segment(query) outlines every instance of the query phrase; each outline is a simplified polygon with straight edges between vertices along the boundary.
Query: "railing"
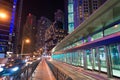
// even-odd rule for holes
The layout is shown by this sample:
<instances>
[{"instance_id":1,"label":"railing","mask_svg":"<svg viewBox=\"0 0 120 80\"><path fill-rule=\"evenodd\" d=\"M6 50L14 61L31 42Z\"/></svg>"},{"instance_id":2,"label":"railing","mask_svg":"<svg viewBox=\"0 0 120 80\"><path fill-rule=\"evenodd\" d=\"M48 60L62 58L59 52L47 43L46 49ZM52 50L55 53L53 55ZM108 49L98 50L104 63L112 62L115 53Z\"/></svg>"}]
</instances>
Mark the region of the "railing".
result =
<instances>
[{"instance_id":1,"label":"railing","mask_svg":"<svg viewBox=\"0 0 120 80\"><path fill-rule=\"evenodd\" d=\"M57 80L73 80L73 79L63 72L56 67L54 65L47 61L47 63L54 75L56 79Z\"/></svg>"},{"instance_id":2,"label":"railing","mask_svg":"<svg viewBox=\"0 0 120 80\"><path fill-rule=\"evenodd\" d=\"M36 68L40 61L41 60L36 60L38 61L35 61L31 64L29 64L23 68L17 73L9 76L5 76L1 79L6 80L28 80Z\"/></svg>"}]
</instances>

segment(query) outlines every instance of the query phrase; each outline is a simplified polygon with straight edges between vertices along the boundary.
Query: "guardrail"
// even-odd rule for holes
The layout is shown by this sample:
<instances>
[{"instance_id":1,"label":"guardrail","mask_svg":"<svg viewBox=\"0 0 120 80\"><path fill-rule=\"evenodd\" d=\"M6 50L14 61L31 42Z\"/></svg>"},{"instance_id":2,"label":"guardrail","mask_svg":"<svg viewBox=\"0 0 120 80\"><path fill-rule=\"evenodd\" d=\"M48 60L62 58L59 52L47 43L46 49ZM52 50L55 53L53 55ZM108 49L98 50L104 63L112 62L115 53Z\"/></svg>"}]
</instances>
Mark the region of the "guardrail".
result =
<instances>
[{"instance_id":1,"label":"guardrail","mask_svg":"<svg viewBox=\"0 0 120 80\"><path fill-rule=\"evenodd\" d=\"M72 78L60 70L51 63L48 61L47 62L47 63L54 75L56 79L57 80L74 80Z\"/></svg>"}]
</instances>

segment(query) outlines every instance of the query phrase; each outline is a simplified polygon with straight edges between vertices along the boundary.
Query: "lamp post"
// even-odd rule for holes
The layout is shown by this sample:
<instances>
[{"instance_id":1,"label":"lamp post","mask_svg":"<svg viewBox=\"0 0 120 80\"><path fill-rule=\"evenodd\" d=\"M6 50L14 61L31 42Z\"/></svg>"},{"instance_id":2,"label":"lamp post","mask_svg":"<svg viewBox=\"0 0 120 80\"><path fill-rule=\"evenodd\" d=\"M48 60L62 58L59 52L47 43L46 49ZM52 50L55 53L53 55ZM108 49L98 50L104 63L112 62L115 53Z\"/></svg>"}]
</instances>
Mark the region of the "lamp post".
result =
<instances>
[{"instance_id":1,"label":"lamp post","mask_svg":"<svg viewBox=\"0 0 120 80\"><path fill-rule=\"evenodd\" d=\"M24 45L25 43L29 44L30 43L30 39L26 38L28 39L23 39L22 42L21 53L22 55L23 53Z\"/></svg>"}]
</instances>

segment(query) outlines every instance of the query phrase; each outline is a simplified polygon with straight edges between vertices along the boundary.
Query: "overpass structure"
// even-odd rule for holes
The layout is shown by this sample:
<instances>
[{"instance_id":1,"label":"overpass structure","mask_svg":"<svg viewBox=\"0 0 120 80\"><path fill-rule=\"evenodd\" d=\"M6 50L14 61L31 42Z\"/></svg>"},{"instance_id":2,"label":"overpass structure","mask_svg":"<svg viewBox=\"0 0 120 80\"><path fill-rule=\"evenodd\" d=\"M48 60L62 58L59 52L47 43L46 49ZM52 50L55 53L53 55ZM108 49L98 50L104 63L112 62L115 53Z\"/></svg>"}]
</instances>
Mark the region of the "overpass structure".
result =
<instances>
[{"instance_id":1,"label":"overpass structure","mask_svg":"<svg viewBox=\"0 0 120 80\"><path fill-rule=\"evenodd\" d=\"M86 70L88 70L97 71L101 73L102 72L106 73L108 76L109 77L114 77L112 76L120 77L120 55L120 0L108 0L86 20L81 24L70 34L66 37L58 44L52 49L52 58L56 60L64 62L72 65L81 67Z\"/></svg>"}]
</instances>

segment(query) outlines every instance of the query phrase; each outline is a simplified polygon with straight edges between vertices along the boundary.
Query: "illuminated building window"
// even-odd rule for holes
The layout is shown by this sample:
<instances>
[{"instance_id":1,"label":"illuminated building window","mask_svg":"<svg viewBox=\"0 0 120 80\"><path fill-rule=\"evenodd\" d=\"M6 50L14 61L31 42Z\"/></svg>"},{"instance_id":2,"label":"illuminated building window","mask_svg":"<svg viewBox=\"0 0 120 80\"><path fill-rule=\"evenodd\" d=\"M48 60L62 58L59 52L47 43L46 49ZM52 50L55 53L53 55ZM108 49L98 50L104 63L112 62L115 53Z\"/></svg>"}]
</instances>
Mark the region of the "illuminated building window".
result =
<instances>
[{"instance_id":1,"label":"illuminated building window","mask_svg":"<svg viewBox=\"0 0 120 80\"><path fill-rule=\"evenodd\" d=\"M74 31L74 13L73 10L74 12L73 5L74 7L73 3L73 0L68 0L68 33L72 33L70 32Z\"/></svg>"},{"instance_id":2,"label":"illuminated building window","mask_svg":"<svg viewBox=\"0 0 120 80\"><path fill-rule=\"evenodd\" d=\"M69 29L69 33L71 33L74 29L74 25L75 24L72 23L68 24Z\"/></svg>"},{"instance_id":3,"label":"illuminated building window","mask_svg":"<svg viewBox=\"0 0 120 80\"><path fill-rule=\"evenodd\" d=\"M68 0L68 3L73 3L73 0Z\"/></svg>"},{"instance_id":4,"label":"illuminated building window","mask_svg":"<svg viewBox=\"0 0 120 80\"><path fill-rule=\"evenodd\" d=\"M74 22L74 17L73 19L74 15L72 14L68 14L68 21L69 23Z\"/></svg>"},{"instance_id":5,"label":"illuminated building window","mask_svg":"<svg viewBox=\"0 0 120 80\"><path fill-rule=\"evenodd\" d=\"M68 11L69 13L73 12L73 4L69 4L68 7Z\"/></svg>"}]
</instances>

